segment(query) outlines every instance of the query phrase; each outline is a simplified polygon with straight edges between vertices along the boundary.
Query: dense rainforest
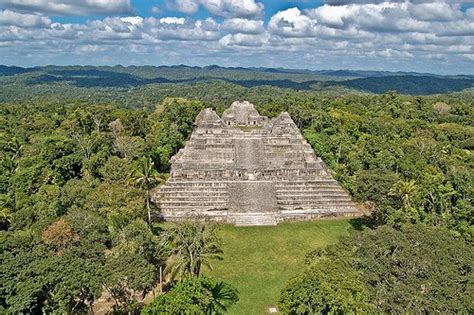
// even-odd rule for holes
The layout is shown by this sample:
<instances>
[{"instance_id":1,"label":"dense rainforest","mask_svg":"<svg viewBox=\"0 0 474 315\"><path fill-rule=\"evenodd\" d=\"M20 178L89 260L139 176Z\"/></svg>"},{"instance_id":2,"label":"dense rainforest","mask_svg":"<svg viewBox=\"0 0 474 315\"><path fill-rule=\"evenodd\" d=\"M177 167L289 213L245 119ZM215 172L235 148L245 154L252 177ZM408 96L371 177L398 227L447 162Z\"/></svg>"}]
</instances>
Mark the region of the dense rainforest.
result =
<instances>
[{"instance_id":1,"label":"dense rainforest","mask_svg":"<svg viewBox=\"0 0 474 315\"><path fill-rule=\"evenodd\" d=\"M200 275L200 269L219 257L220 250L216 224L186 223L164 227L158 223L149 197L152 190L166 180L170 157L183 146L192 129L195 116L205 107L212 107L220 113L235 100L250 100L262 114L273 117L287 110L308 141L336 178L361 206L372 213L361 227L332 247L307 254L308 270L291 280L282 292L280 306L282 311L293 314L344 312L401 312L408 307L415 312L446 312L473 313L474 214L473 197L474 101L471 92L422 96L411 96L391 92L372 94L336 89L321 91L265 85L249 87L222 81L141 85L113 90L99 86L90 87L55 81L38 83L27 88L18 77L32 75L27 71L1 79L11 81L0 89L0 243L0 311L10 313L50 312L69 313L87 312L104 292L113 297L115 312L150 313L222 313L238 300L238 292L229 284ZM156 287L166 292L142 309L141 298ZM194 246L196 256L189 256L189 246Z\"/></svg>"},{"instance_id":2,"label":"dense rainforest","mask_svg":"<svg viewBox=\"0 0 474 315\"><path fill-rule=\"evenodd\" d=\"M102 66L98 67L88 66L49 66L28 68L0 66L0 82L2 89L0 96L0 101L22 98L26 94L31 95L42 95L50 93L52 88L59 89L70 94L79 94L83 97L89 96L93 89L99 88L104 92L109 92L108 97L110 102L110 93L132 89L139 89L145 85L162 86L169 91L171 86L175 89L177 85L192 85L206 83L226 83L246 88L267 86L265 87L285 88L304 91L313 91L326 92L330 91L343 92L384 93L390 91L396 91L403 94L416 95L425 95L465 91L474 89L474 75L453 75L445 76L426 73L406 72L330 70L315 71L308 70L273 68L262 68L222 67L214 65L203 67L192 67L184 65L168 66Z\"/></svg>"}]
</instances>

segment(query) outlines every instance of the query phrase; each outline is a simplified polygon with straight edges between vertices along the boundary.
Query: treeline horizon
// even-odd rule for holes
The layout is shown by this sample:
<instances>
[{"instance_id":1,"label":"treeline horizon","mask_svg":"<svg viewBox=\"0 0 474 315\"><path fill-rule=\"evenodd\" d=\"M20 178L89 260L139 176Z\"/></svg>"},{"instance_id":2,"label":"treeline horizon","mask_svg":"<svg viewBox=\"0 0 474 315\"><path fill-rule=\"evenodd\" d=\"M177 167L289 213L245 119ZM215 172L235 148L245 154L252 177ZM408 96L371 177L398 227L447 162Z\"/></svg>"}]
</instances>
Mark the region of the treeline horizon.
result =
<instances>
[{"instance_id":1,"label":"treeline horizon","mask_svg":"<svg viewBox=\"0 0 474 315\"><path fill-rule=\"evenodd\" d=\"M391 90L404 94L417 95L424 95L468 91L474 86L474 75L440 75L427 73L378 71L346 70L316 70L273 68L241 67L222 67L214 65L201 67L183 65L163 66L56 66L51 65L27 68L0 66L0 82L7 86L12 85L28 87L43 85L50 85L67 84L73 87L102 88L133 88L151 85L182 84L196 84L214 82L224 82L239 85L247 88L268 86L273 87L309 91L319 91L332 90L344 93L358 92L363 93L384 93Z\"/></svg>"},{"instance_id":2,"label":"treeline horizon","mask_svg":"<svg viewBox=\"0 0 474 315\"><path fill-rule=\"evenodd\" d=\"M115 64L56 64L36 65L24 66L16 64L0 64L0 67L18 68L25 69L45 68L52 67L84 67L88 68L99 67L108 67L112 68L119 67L127 68L134 67L174 68L181 68L179 67L197 69L214 69L219 68L235 70L241 69L264 70L272 71L299 72L331 73L335 73L339 72L342 75L349 76L349 74L356 74L368 76L371 75L391 74L395 75L402 74L412 74L438 76L473 76L474 74L464 73L440 73L400 70L385 70L365 69L365 70L354 68L333 68L321 69L299 68L275 67L239 66L226 66L217 64L195 65L179 63L175 64L124 64L119 63Z\"/></svg>"}]
</instances>

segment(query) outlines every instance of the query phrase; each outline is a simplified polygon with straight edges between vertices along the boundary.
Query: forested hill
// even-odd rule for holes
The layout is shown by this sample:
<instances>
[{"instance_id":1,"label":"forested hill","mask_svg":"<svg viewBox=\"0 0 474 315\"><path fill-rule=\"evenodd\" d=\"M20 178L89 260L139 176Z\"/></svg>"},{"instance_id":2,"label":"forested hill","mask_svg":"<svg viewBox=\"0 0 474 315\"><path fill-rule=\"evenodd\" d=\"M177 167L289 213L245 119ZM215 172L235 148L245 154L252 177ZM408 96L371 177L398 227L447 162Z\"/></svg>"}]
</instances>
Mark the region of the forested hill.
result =
<instances>
[{"instance_id":1,"label":"forested hill","mask_svg":"<svg viewBox=\"0 0 474 315\"><path fill-rule=\"evenodd\" d=\"M4 87L29 87L41 85L65 85L81 88L128 88L142 86L150 84L193 84L197 83L221 81L245 87L269 86L311 91L332 90L343 92L383 93L389 91L396 91L401 94L422 95L458 92L474 87L474 76L465 75L451 76L443 76L430 74L409 72L332 70L315 71L274 68L247 68L237 67L229 68L217 66L193 67L184 65L170 66L116 66L112 67L104 66L99 67L85 66L52 66L28 68L0 66L0 84ZM5 97L1 89L0 96Z\"/></svg>"}]
</instances>

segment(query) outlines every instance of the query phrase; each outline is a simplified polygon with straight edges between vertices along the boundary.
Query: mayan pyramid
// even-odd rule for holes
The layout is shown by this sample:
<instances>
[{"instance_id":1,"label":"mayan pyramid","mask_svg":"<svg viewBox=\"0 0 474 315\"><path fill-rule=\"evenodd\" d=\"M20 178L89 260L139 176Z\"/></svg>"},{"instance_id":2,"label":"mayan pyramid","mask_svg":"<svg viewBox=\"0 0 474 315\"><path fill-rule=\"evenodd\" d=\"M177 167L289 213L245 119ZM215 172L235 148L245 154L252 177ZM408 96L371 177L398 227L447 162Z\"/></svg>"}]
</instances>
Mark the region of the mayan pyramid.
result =
<instances>
[{"instance_id":1,"label":"mayan pyramid","mask_svg":"<svg viewBox=\"0 0 474 315\"><path fill-rule=\"evenodd\" d=\"M352 216L358 213L348 194L328 172L322 160L316 156L310 145L305 140L288 113L281 113L277 118L271 119L261 116L250 102L234 102L220 117L210 108L201 111L195 120L195 128L187 144L171 160L172 164L170 178L152 197L159 209L159 215L166 220L176 220L192 217L199 214L214 220L243 225L274 225L283 220L300 220L332 216Z\"/></svg>"}]
</instances>

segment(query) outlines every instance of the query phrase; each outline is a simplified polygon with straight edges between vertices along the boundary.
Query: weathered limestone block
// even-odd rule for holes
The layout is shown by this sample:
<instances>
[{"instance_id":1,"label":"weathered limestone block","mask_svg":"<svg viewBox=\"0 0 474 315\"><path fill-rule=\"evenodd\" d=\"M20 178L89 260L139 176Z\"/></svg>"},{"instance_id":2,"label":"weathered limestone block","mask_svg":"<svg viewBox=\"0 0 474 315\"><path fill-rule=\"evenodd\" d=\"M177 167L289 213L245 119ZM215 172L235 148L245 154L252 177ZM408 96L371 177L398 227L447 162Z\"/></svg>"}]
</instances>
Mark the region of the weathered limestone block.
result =
<instances>
[{"instance_id":1,"label":"weathered limestone block","mask_svg":"<svg viewBox=\"0 0 474 315\"><path fill-rule=\"evenodd\" d=\"M251 125L262 125L266 119L266 117L261 116L251 103L247 101L241 102L235 101L237 102L232 103L230 107L224 112L222 118L226 125L238 125L242 126Z\"/></svg>"},{"instance_id":2,"label":"weathered limestone block","mask_svg":"<svg viewBox=\"0 0 474 315\"><path fill-rule=\"evenodd\" d=\"M240 225L273 225L282 220L300 220L331 216L357 215L357 211L349 196L332 177L327 171L323 161L315 155L313 150L303 137L288 113L284 112L274 119L269 119L260 115L250 102L235 102L223 113L222 120L213 109L205 109L196 117L195 129L185 147L178 152L171 160L172 165L170 180L154 194L153 199L160 211L158 215L168 220L180 220L198 213L214 220L223 221Z\"/></svg>"},{"instance_id":3,"label":"weathered limestone block","mask_svg":"<svg viewBox=\"0 0 474 315\"><path fill-rule=\"evenodd\" d=\"M260 212L265 213L278 211L278 207L274 182L264 181L252 181L248 180L246 181L236 181L232 182L228 185L229 189L229 201L228 208L230 213L251 213Z\"/></svg>"}]
</instances>

